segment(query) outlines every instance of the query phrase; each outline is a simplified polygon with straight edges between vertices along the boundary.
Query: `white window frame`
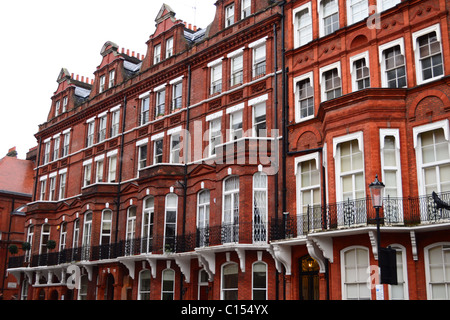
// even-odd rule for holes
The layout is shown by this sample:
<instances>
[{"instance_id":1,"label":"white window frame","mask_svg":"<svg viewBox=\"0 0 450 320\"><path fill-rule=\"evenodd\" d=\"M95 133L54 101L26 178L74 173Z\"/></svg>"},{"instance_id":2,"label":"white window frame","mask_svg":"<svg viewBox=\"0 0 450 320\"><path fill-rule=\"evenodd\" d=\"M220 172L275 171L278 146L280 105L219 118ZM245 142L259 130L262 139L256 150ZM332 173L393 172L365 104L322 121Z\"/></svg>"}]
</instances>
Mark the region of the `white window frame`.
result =
<instances>
[{"instance_id":1,"label":"white window frame","mask_svg":"<svg viewBox=\"0 0 450 320\"><path fill-rule=\"evenodd\" d=\"M67 111L68 97L69 96L65 96L63 99L63 100L62 112L60 113L63 113Z\"/></svg>"},{"instance_id":2,"label":"white window frame","mask_svg":"<svg viewBox=\"0 0 450 320\"><path fill-rule=\"evenodd\" d=\"M51 233L51 227L47 222L43 224L42 224L41 228L40 243L39 250L39 254L47 253L48 251L48 247L47 249L46 245L51 238L50 239ZM48 233L46 230L44 233L44 227L45 227L48 226ZM44 238L45 237L47 237L47 241L44 243L43 244ZM45 246L45 250L44 248Z\"/></svg>"},{"instance_id":3,"label":"white window frame","mask_svg":"<svg viewBox=\"0 0 450 320\"><path fill-rule=\"evenodd\" d=\"M141 298L143 294L149 295L150 297L151 289L151 280L152 276L151 275L151 271L148 269L143 269L139 272L138 291L138 297L137 295L138 300L145 300ZM143 291L142 288L142 277L144 273L148 274L148 275L150 282L150 286L149 291Z\"/></svg>"},{"instance_id":4,"label":"white window frame","mask_svg":"<svg viewBox=\"0 0 450 320\"><path fill-rule=\"evenodd\" d=\"M56 173L49 175L49 182L50 180L49 187L49 201L55 201L56 199Z\"/></svg>"},{"instance_id":5,"label":"white window frame","mask_svg":"<svg viewBox=\"0 0 450 320\"><path fill-rule=\"evenodd\" d=\"M146 124L150 121L150 92L147 93L140 96L140 121L139 125L142 126ZM144 107L147 107L145 110Z\"/></svg>"},{"instance_id":6,"label":"white window frame","mask_svg":"<svg viewBox=\"0 0 450 320\"><path fill-rule=\"evenodd\" d=\"M210 68L210 95L213 95L217 93L221 93L223 89L223 68L222 64L223 58L221 58L211 62L208 64L208 68Z\"/></svg>"},{"instance_id":7,"label":"white window frame","mask_svg":"<svg viewBox=\"0 0 450 320\"><path fill-rule=\"evenodd\" d=\"M206 121L210 122L209 123L208 142L209 140L208 149L208 156L211 157L216 156L216 152L215 148L216 146L221 144L223 139L222 134L222 117L223 111L214 114L207 117ZM218 130L213 130L213 124L217 124L217 122L220 129ZM212 147L213 145L213 137L214 139L214 148ZM220 141L215 141L218 139Z\"/></svg>"},{"instance_id":8,"label":"white window frame","mask_svg":"<svg viewBox=\"0 0 450 320\"><path fill-rule=\"evenodd\" d=\"M336 62L331 64L323 67L319 69L319 74L321 93L321 101L323 102L328 101L326 97L324 73L325 73L334 69L337 69L338 77L340 78L341 96L344 94L343 89L343 82L341 70L341 65L340 60Z\"/></svg>"},{"instance_id":9,"label":"white window frame","mask_svg":"<svg viewBox=\"0 0 450 320\"><path fill-rule=\"evenodd\" d=\"M153 140L153 165L164 163L164 140L162 136L161 138ZM161 154L157 154L157 143L162 143L162 152ZM161 161L157 161L157 157L161 156Z\"/></svg>"},{"instance_id":10,"label":"white window frame","mask_svg":"<svg viewBox=\"0 0 450 320\"><path fill-rule=\"evenodd\" d=\"M229 127L230 132L229 141L235 141L244 137L243 123L244 119L244 113L242 109L233 112L229 114L230 124L230 129ZM233 129L234 120L239 118L238 114L240 114L241 120L240 125L241 123L241 128L235 129ZM241 135L239 138L235 138L235 133L239 133L237 132L241 131ZM235 124L239 124L238 122Z\"/></svg>"},{"instance_id":11,"label":"white window frame","mask_svg":"<svg viewBox=\"0 0 450 320\"><path fill-rule=\"evenodd\" d=\"M118 135L119 134L120 118L120 107L116 109L111 109L111 132L110 137L114 137Z\"/></svg>"},{"instance_id":12,"label":"white window frame","mask_svg":"<svg viewBox=\"0 0 450 320\"><path fill-rule=\"evenodd\" d=\"M199 231L200 236L198 240L199 242L199 247L206 247L206 239L204 238L207 234L209 226L210 216L210 211L211 195L210 190L206 189L201 189L197 194L197 217L196 222L197 230L201 230ZM200 203L201 195L208 193L208 201ZM203 211L203 219L201 219L200 215L200 211Z\"/></svg>"},{"instance_id":13,"label":"white window frame","mask_svg":"<svg viewBox=\"0 0 450 320\"><path fill-rule=\"evenodd\" d=\"M406 249L403 245L397 244L391 244L390 247L395 250L396 250L397 257L396 261L397 265L397 275L399 275L399 264L401 267L401 275L403 280L401 283L403 286L403 300L409 300L408 277L408 270L406 253ZM396 285L390 285L388 286L389 298L390 300L394 300L392 299L393 293L392 295L393 287ZM398 258L399 254L401 255L401 260L400 262ZM400 285L400 280L399 283Z\"/></svg>"},{"instance_id":14,"label":"white window frame","mask_svg":"<svg viewBox=\"0 0 450 320\"><path fill-rule=\"evenodd\" d=\"M107 114L105 113L101 113L103 114L98 115L99 120L98 133L97 139L97 143L100 143L106 140L107 132Z\"/></svg>"},{"instance_id":15,"label":"white window frame","mask_svg":"<svg viewBox=\"0 0 450 320\"><path fill-rule=\"evenodd\" d=\"M412 41L415 60L416 75L417 81L417 85L424 84L441 78L445 76L445 60L443 50L441 32L440 24L438 23L413 33L412 34ZM425 80L423 79L419 48L418 43L418 38L422 36L426 35L433 32L436 32L436 37L440 44L440 53L441 55L443 72L442 75L436 76L432 78Z\"/></svg>"},{"instance_id":16,"label":"white window frame","mask_svg":"<svg viewBox=\"0 0 450 320\"><path fill-rule=\"evenodd\" d=\"M60 252L64 250L66 246L67 234L67 222L62 222L60 225L60 233L59 246L59 250Z\"/></svg>"},{"instance_id":17,"label":"white window frame","mask_svg":"<svg viewBox=\"0 0 450 320\"><path fill-rule=\"evenodd\" d=\"M167 230L167 225L169 224L173 224L174 226L174 236L175 238L173 240L175 245L175 243L177 235L178 205L178 196L174 193L170 193L166 195L165 199L165 203L164 228L164 234L163 251L164 253L169 252L166 247L167 243L166 244ZM175 211L175 222L168 222L167 219L167 215L168 211ZM176 198L176 205L172 207L168 206L168 201L169 197L174 197L175 200ZM174 250L176 249L174 248L170 248Z\"/></svg>"},{"instance_id":18,"label":"white window frame","mask_svg":"<svg viewBox=\"0 0 450 320\"><path fill-rule=\"evenodd\" d=\"M387 129L381 128L379 129L380 141L380 146L381 166L382 174L381 176L383 180L385 171L387 170L391 171L396 170L397 172L396 178L397 188L397 197L402 198L402 183L401 179L402 175L401 169L400 148L400 136L399 129L395 128ZM395 145L396 167L389 167L385 165L384 160L384 151L385 137L392 136L395 138Z\"/></svg>"},{"instance_id":19,"label":"white window frame","mask_svg":"<svg viewBox=\"0 0 450 320\"><path fill-rule=\"evenodd\" d=\"M340 152L340 148L337 148L340 144L354 140L358 140L358 147L362 154L362 158L363 170L362 168L363 175L363 179L365 182L365 177L364 144L363 134L362 130L357 132L346 135L334 138L333 141L333 155L335 162L336 200L339 202L346 200L342 198L342 190L341 175ZM364 187L364 195L366 191Z\"/></svg>"},{"instance_id":20,"label":"white window frame","mask_svg":"<svg viewBox=\"0 0 450 320\"><path fill-rule=\"evenodd\" d=\"M377 12L382 12L394 7L402 1L400 0L378 0L377 3ZM385 3L388 2L388 5L385 6Z\"/></svg>"},{"instance_id":21,"label":"white window frame","mask_svg":"<svg viewBox=\"0 0 450 320\"><path fill-rule=\"evenodd\" d=\"M87 159L84 163L83 161L83 187L86 187L92 184L92 159L88 160Z\"/></svg>"},{"instance_id":22,"label":"white window frame","mask_svg":"<svg viewBox=\"0 0 450 320\"><path fill-rule=\"evenodd\" d=\"M295 109L295 122L298 123L304 121L306 121L315 117L315 105L314 78L313 73L312 71L297 77L293 79L293 85L294 89ZM311 115L304 117L301 116L300 96L300 91L298 87L298 84L303 81L307 80L308 78L313 91L313 97L312 95L313 101L314 111L312 115Z\"/></svg>"},{"instance_id":23,"label":"white window frame","mask_svg":"<svg viewBox=\"0 0 450 320\"><path fill-rule=\"evenodd\" d=\"M394 47L399 46L401 55L403 55L404 59L405 77L405 83L406 81L405 87L407 87L408 81L407 67L407 63L405 53L404 38L402 37L397 39L381 45L379 47L379 62L381 75L382 87L384 88L388 88L387 70L386 65L386 57L385 59L384 51L385 51Z\"/></svg>"},{"instance_id":24,"label":"white window frame","mask_svg":"<svg viewBox=\"0 0 450 320\"><path fill-rule=\"evenodd\" d=\"M70 143L70 129L69 129L63 132L63 143L62 154L62 158L66 157L69 155Z\"/></svg>"},{"instance_id":25,"label":"white window frame","mask_svg":"<svg viewBox=\"0 0 450 320\"><path fill-rule=\"evenodd\" d=\"M62 169L64 170L60 170L59 175L59 200L65 199L66 190L67 176L67 169Z\"/></svg>"},{"instance_id":26,"label":"white window frame","mask_svg":"<svg viewBox=\"0 0 450 320\"><path fill-rule=\"evenodd\" d=\"M50 162L51 148L51 138L49 138L44 141L45 146L44 149L44 157L43 164L46 164Z\"/></svg>"},{"instance_id":27,"label":"white window frame","mask_svg":"<svg viewBox=\"0 0 450 320\"><path fill-rule=\"evenodd\" d=\"M257 138L266 137L268 136L267 117L267 106L265 101L263 102L257 103L252 106L252 136ZM257 122L256 115L256 110L257 108L264 109L264 113L265 117L263 121L261 121ZM265 129L264 129L260 131L264 131L261 133L257 128L258 125L265 123Z\"/></svg>"},{"instance_id":28,"label":"white window frame","mask_svg":"<svg viewBox=\"0 0 450 320\"><path fill-rule=\"evenodd\" d=\"M251 0L241 0L241 19L244 19L248 17L252 14L252 11ZM247 7L246 5L247 3Z\"/></svg>"},{"instance_id":29,"label":"white window frame","mask_svg":"<svg viewBox=\"0 0 450 320\"><path fill-rule=\"evenodd\" d=\"M255 261L252 265L252 300L255 300L254 293L256 291L264 291L265 293L265 299L262 300L267 300L268 298L268 264L263 261ZM265 266L265 278L266 282L265 284L265 288L255 288L254 283L254 273L255 265L258 265L256 264L260 264Z\"/></svg>"},{"instance_id":30,"label":"white window frame","mask_svg":"<svg viewBox=\"0 0 450 320\"><path fill-rule=\"evenodd\" d=\"M325 34L325 30L324 21L325 17L324 16L324 7L322 3L325 0L317 0L317 7L319 19L319 36L322 37L326 36L335 32L340 29L340 22L339 24L340 18L340 13L338 0L332 0L336 2L336 6L337 10L336 12L338 16L338 28L334 32L327 34Z\"/></svg>"},{"instance_id":31,"label":"white window frame","mask_svg":"<svg viewBox=\"0 0 450 320\"><path fill-rule=\"evenodd\" d=\"M294 48L300 47L312 41L313 37L312 11L311 2L308 2L293 10L293 22L294 44ZM299 22L300 18L305 11L308 16L310 20L308 25L307 25L302 28L300 28ZM302 37L299 35L301 34L300 30L304 30L309 28L310 32L306 32L311 34L302 41Z\"/></svg>"},{"instance_id":32,"label":"white window frame","mask_svg":"<svg viewBox=\"0 0 450 320\"><path fill-rule=\"evenodd\" d=\"M229 176L223 180L223 191L222 214L222 227L224 227L224 224L228 224L226 227L231 229L230 235L230 239L225 239L224 241L233 243L234 242L238 242L238 239L235 239L234 232L235 234L235 227L239 226L239 224L236 226L236 220L239 221L240 205L240 199L239 195L240 191L240 180L239 176ZM233 179L237 179L238 183L238 188L226 191L225 187L227 182ZM230 213L228 218L232 221L226 221L225 207L226 197L230 195ZM234 205L236 196L238 198L237 217L236 214Z\"/></svg>"},{"instance_id":33,"label":"white window frame","mask_svg":"<svg viewBox=\"0 0 450 320\"><path fill-rule=\"evenodd\" d=\"M155 65L161 62L161 44L158 44L154 46L153 59L153 64Z\"/></svg>"},{"instance_id":34,"label":"white window frame","mask_svg":"<svg viewBox=\"0 0 450 320\"><path fill-rule=\"evenodd\" d=\"M87 211L84 215L83 229L82 248L82 260L88 260L85 258L89 258L90 249L92 238L92 223L93 215L92 211ZM87 220L88 215L90 218L90 220Z\"/></svg>"},{"instance_id":35,"label":"white window frame","mask_svg":"<svg viewBox=\"0 0 450 320\"><path fill-rule=\"evenodd\" d=\"M369 51L366 51L361 53L354 56L350 57L350 70L352 82L352 91L354 92L368 88L370 88L371 84L370 64L369 55ZM358 89L358 81L362 81L360 80L365 79L367 78L357 79L357 70L355 64L358 61L362 59L365 61L365 67L368 68L369 72L369 86L362 89Z\"/></svg>"},{"instance_id":36,"label":"white window frame","mask_svg":"<svg viewBox=\"0 0 450 320\"><path fill-rule=\"evenodd\" d=\"M109 70L109 75L108 88L112 88L115 84L115 69L114 69L110 71Z\"/></svg>"},{"instance_id":37,"label":"white window frame","mask_svg":"<svg viewBox=\"0 0 450 320\"><path fill-rule=\"evenodd\" d=\"M252 215L252 226L253 234L252 239L253 243L266 243L268 239L268 213L269 209L268 204L269 181L267 173L257 171L253 176L252 183L253 188ZM255 210L261 210L256 203L256 192L261 192L265 193L264 198L264 202L263 207L265 207L265 211L260 216L259 226L255 220ZM265 178L265 187L256 187L255 179L258 175Z\"/></svg>"},{"instance_id":38,"label":"white window frame","mask_svg":"<svg viewBox=\"0 0 450 320\"><path fill-rule=\"evenodd\" d=\"M112 231L113 219L113 211L109 209L106 209L102 211L101 223L100 236L99 244L101 245L110 244L111 242ZM104 232L104 225L105 223L109 223L110 225L109 233ZM105 212L109 212L112 214L111 215L110 219L106 219L105 216ZM108 243L103 243L103 237L109 237Z\"/></svg>"},{"instance_id":39,"label":"white window frame","mask_svg":"<svg viewBox=\"0 0 450 320\"><path fill-rule=\"evenodd\" d=\"M174 39L175 38L171 37L170 38L166 40L165 57L167 59L173 56L174 51L173 49Z\"/></svg>"},{"instance_id":40,"label":"white window frame","mask_svg":"<svg viewBox=\"0 0 450 320\"><path fill-rule=\"evenodd\" d=\"M170 268L168 268L162 271L161 282L161 300L164 300L164 295L167 294L171 295L171 299L167 299L170 300L174 300L175 296L175 282L176 274L174 270ZM165 291L163 290L164 286L165 276L169 271L172 275L173 273L173 280L171 280L173 283L172 288L173 289L169 291Z\"/></svg>"},{"instance_id":41,"label":"white window frame","mask_svg":"<svg viewBox=\"0 0 450 320\"><path fill-rule=\"evenodd\" d=\"M425 247L424 250L425 258L424 256L425 268L426 289L427 295L427 299L429 300L433 300L433 296L430 269L430 250L434 249L437 247L442 247L441 251L442 250L446 251L450 250L450 242L438 242L432 244ZM450 284L450 282L449 284L450 279L444 277L448 277L444 271L443 269L442 271L445 281L440 283L444 283L447 290L446 289L447 295L447 299L450 299L448 292ZM446 264L444 259L443 268Z\"/></svg>"},{"instance_id":42,"label":"white window frame","mask_svg":"<svg viewBox=\"0 0 450 320\"><path fill-rule=\"evenodd\" d=\"M252 48L252 78L261 77L267 74L267 41L268 37L267 36L265 37L260 39L248 45L251 50ZM261 58L257 60L257 52L260 48L264 54L264 58ZM263 72L258 71L260 67L257 65L262 65L264 62L264 68Z\"/></svg>"},{"instance_id":43,"label":"white window frame","mask_svg":"<svg viewBox=\"0 0 450 320\"><path fill-rule=\"evenodd\" d=\"M303 212L303 192L310 192L316 189L321 193L322 184L321 186L322 181L321 164L319 155L318 151L313 153L301 156L295 158L295 164L294 171L296 179L297 211L298 235L304 235L304 231L303 228L304 224L303 217L307 214ZM319 185L311 185L305 188L302 188L302 177L301 172L299 168L302 163L312 161L310 160L314 160L316 165L316 169L319 175ZM323 204L322 203L322 197L320 197L320 201L319 205ZM311 226L314 227L314 221L311 221ZM312 198L310 202L314 203ZM322 228L319 225L318 228Z\"/></svg>"},{"instance_id":44,"label":"white window frame","mask_svg":"<svg viewBox=\"0 0 450 320\"><path fill-rule=\"evenodd\" d=\"M87 120L87 132L86 147L91 147L93 144L94 146L95 134L95 118L94 118Z\"/></svg>"},{"instance_id":45,"label":"white window frame","mask_svg":"<svg viewBox=\"0 0 450 320\"><path fill-rule=\"evenodd\" d=\"M449 144L449 154L450 152L450 138L449 119L443 120L420 126L414 127L413 130L413 135L414 147L416 151L417 172L418 178L418 182L419 196L426 196L425 179L423 171L426 166L424 165L422 160L421 143L421 139L419 138L419 134L439 129L443 129L445 138ZM427 166L435 167L447 163L441 161L439 162L434 162L434 164L427 164Z\"/></svg>"},{"instance_id":46,"label":"white window frame","mask_svg":"<svg viewBox=\"0 0 450 320\"><path fill-rule=\"evenodd\" d=\"M236 22L235 15L235 4L233 3L231 4L226 6L224 10L225 14L225 28L227 28L231 26Z\"/></svg>"},{"instance_id":47,"label":"white window frame","mask_svg":"<svg viewBox=\"0 0 450 320\"><path fill-rule=\"evenodd\" d=\"M116 182L117 178L117 150L107 154L108 162L108 180L107 178L108 183L112 183ZM114 176L114 179L111 178Z\"/></svg>"},{"instance_id":48,"label":"white window frame","mask_svg":"<svg viewBox=\"0 0 450 320\"><path fill-rule=\"evenodd\" d=\"M101 155L95 158L95 165L96 169L95 174L95 183L99 183L104 182L104 155Z\"/></svg>"},{"instance_id":49,"label":"white window frame","mask_svg":"<svg viewBox=\"0 0 450 320\"><path fill-rule=\"evenodd\" d=\"M150 241L153 242L154 230L155 206L155 200L154 196L150 195L143 199L143 203L142 223L141 232L141 236L142 240L141 253L151 253L153 248L152 247L153 243L150 246ZM146 202L153 198L153 206L146 206ZM145 216L148 215L148 225L145 224ZM145 227L147 227L147 233L143 232ZM144 241L146 241L146 245L144 248Z\"/></svg>"},{"instance_id":50,"label":"white window frame","mask_svg":"<svg viewBox=\"0 0 450 320\"><path fill-rule=\"evenodd\" d=\"M155 118L157 118L161 116L164 116L166 112L166 87L164 86L165 87L158 89L160 90L155 91Z\"/></svg>"},{"instance_id":51,"label":"white window frame","mask_svg":"<svg viewBox=\"0 0 450 320\"><path fill-rule=\"evenodd\" d=\"M367 254L367 265L362 267L365 272L370 265L370 253L368 248L363 246L352 246L344 248L340 251L341 271L341 280L342 300L348 300L347 295L347 284L345 274L346 276L346 266L345 255L348 251L355 250L364 250ZM356 281L352 284L356 284L368 290L369 292L369 301L371 298L371 292L369 288L367 288L367 281L368 275L363 279L359 279L359 281ZM359 261L355 258L355 262ZM355 266L358 267L358 265ZM360 297L357 298L360 299Z\"/></svg>"},{"instance_id":52,"label":"white window frame","mask_svg":"<svg viewBox=\"0 0 450 320\"><path fill-rule=\"evenodd\" d=\"M368 0L348 0L346 1L347 13L347 25L349 26L365 19L369 14L369 5ZM353 12L353 6L360 3L365 1L365 10L361 11L362 15L355 18L355 16ZM364 5L364 3L361 4Z\"/></svg>"},{"instance_id":53,"label":"white window frame","mask_svg":"<svg viewBox=\"0 0 450 320\"><path fill-rule=\"evenodd\" d=\"M224 263L221 267L221 272L220 291L220 300L225 300L225 291L237 291L238 294L239 280L239 266L237 263L233 262L226 262L228 263ZM234 265L237 270L238 283L238 287L236 288L226 288L225 290L224 285L225 281L224 280L224 271L225 267L230 266L230 265ZM239 293L238 296L239 298Z\"/></svg>"},{"instance_id":54,"label":"white window frame","mask_svg":"<svg viewBox=\"0 0 450 320\"><path fill-rule=\"evenodd\" d=\"M181 150L183 149L182 147L181 136L180 132L175 132L170 135L170 158L169 162L172 164L178 164L183 163L183 160L181 156L180 155ZM174 147L174 140L177 136L178 138L178 146L176 147ZM178 161L179 162L175 161L175 155L178 154Z\"/></svg>"},{"instance_id":55,"label":"white window frame","mask_svg":"<svg viewBox=\"0 0 450 320\"><path fill-rule=\"evenodd\" d=\"M47 185L47 182L48 176L44 176L40 178L40 201L45 201Z\"/></svg>"},{"instance_id":56,"label":"white window frame","mask_svg":"<svg viewBox=\"0 0 450 320\"><path fill-rule=\"evenodd\" d=\"M104 75L100 76L99 92L100 93L104 92L106 88L105 89L106 81L106 77L107 76Z\"/></svg>"},{"instance_id":57,"label":"white window frame","mask_svg":"<svg viewBox=\"0 0 450 320\"><path fill-rule=\"evenodd\" d=\"M174 111L182 108L183 106L183 84L182 80L179 80L179 81L172 83L171 82L172 88L172 106L171 110ZM177 95L177 88L181 88L181 94L179 95Z\"/></svg>"},{"instance_id":58,"label":"white window frame","mask_svg":"<svg viewBox=\"0 0 450 320\"><path fill-rule=\"evenodd\" d=\"M61 139L59 134L55 136L54 137L53 152L52 161L58 160L59 159L60 151L59 153L60 147L60 145Z\"/></svg>"}]
</instances>

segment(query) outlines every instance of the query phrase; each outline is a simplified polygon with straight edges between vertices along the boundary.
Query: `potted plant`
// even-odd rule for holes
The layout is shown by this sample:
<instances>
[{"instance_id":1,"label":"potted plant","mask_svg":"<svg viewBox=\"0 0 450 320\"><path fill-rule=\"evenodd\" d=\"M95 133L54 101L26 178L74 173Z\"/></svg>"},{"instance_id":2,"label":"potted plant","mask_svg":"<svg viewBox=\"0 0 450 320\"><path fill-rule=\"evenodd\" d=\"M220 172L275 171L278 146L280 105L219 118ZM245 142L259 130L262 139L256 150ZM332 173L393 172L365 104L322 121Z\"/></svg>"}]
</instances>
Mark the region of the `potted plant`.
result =
<instances>
[{"instance_id":1,"label":"potted plant","mask_svg":"<svg viewBox=\"0 0 450 320\"><path fill-rule=\"evenodd\" d=\"M13 244L8 247L9 252L13 255L18 253L18 247L15 245Z\"/></svg>"},{"instance_id":2,"label":"potted plant","mask_svg":"<svg viewBox=\"0 0 450 320\"><path fill-rule=\"evenodd\" d=\"M47 244L46 245L49 250L53 250L56 246L56 242L53 240L48 240Z\"/></svg>"},{"instance_id":3,"label":"potted plant","mask_svg":"<svg viewBox=\"0 0 450 320\"><path fill-rule=\"evenodd\" d=\"M22 245L22 250L25 251L29 251L31 248L31 244L28 242L23 242Z\"/></svg>"}]
</instances>

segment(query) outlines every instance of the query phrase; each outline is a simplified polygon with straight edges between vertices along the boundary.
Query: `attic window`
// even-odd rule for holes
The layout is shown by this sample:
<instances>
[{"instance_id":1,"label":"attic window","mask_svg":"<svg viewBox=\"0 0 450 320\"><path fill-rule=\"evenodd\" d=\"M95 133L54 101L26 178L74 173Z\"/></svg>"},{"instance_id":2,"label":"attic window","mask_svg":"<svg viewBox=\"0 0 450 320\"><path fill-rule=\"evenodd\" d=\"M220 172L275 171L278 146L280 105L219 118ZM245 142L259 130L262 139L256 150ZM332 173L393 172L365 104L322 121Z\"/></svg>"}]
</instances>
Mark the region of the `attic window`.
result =
<instances>
[{"instance_id":1,"label":"attic window","mask_svg":"<svg viewBox=\"0 0 450 320\"><path fill-rule=\"evenodd\" d=\"M228 5L230 6L225 7L225 27L228 27L235 23L235 18L234 20L235 13L235 9L234 4Z\"/></svg>"},{"instance_id":2,"label":"attic window","mask_svg":"<svg viewBox=\"0 0 450 320\"><path fill-rule=\"evenodd\" d=\"M99 93L102 93L105 89L105 82L106 78L104 75L100 77L100 82Z\"/></svg>"},{"instance_id":3,"label":"attic window","mask_svg":"<svg viewBox=\"0 0 450 320\"><path fill-rule=\"evenodd\" d=\"M171 57L173 54L173 37L169 38L166 42L166 59Z\"/></svg>"},{"instance_id":4,"label":"attic window","mask_svg":"<svg viewBox=\"0 0 450 320\"><path fill-rule=\"evenodd\" d=\"M244 19L251 15L251 0L242 0L241 8L241 19Z\"/></svg>"},{"instance_id":5,"label":"attic window","mask_svg":"<svg viewBox=\"0 0 450 320\"><path fill-rule=\"evenodd\" d=\"M159 44L154 47L154 64L158 64L161 60L161 44Z\"/></svg>"}]
</instances>

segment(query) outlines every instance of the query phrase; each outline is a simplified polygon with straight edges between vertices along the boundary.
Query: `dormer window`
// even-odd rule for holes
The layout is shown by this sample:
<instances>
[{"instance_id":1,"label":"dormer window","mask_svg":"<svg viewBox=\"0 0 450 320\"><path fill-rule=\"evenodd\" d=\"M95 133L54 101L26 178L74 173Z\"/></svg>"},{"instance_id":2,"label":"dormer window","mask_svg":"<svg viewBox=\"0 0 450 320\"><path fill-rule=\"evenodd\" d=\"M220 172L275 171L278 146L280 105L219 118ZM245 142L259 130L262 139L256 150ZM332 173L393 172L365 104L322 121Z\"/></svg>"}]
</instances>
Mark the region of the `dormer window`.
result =
<instances>
[{"instance_id":1,"label":"dormer window","mask_svg":"<svg viewBox=\"0 0 450 320\"><path fill-rule=\"evenodd\" d=\"M109 83L108 88L112 88L115 84L115 70L113 70L109 72Z\"/></svg>"},{"instance_id":2,"label":"dormer window","mask_svg":"<svg viewBox=\"0 0 450 320\"><path fill-rule=\"evenodd\" d=\"M235 23L235 8L234 4L232 4L225 7L225 27L228 27Z\"/></svg>"},{"instance_id":3,"label":"dormer window","mask_svg":"<svg viewBox=\"0 0 450 320\"><path fill-rule=\"evenodd\" d=\"M154 47L154 64L158 64L161 60L161 44L159 44Z\"/></svg>"},{"instance_id":4,"label":"dormer window","mask_svg":"<svg viewBox=\"0 0 450 320\"><path fill-rule=\"evenodd\" d=\"M173 37L169 38L166 42L166 59L171 57L173 54Z\"/></svg>"},{"instance_id":5,"label":"dormer window","mask_svg":"<svg viewBox=\"0 0 450 320\"><path fill-rule=\"evenodd\" d=\"M105 85L106 79L105 75L104 75L100 77L100 80L99 93L102 93L105 89Z\"/></svg>"}]
</instances>

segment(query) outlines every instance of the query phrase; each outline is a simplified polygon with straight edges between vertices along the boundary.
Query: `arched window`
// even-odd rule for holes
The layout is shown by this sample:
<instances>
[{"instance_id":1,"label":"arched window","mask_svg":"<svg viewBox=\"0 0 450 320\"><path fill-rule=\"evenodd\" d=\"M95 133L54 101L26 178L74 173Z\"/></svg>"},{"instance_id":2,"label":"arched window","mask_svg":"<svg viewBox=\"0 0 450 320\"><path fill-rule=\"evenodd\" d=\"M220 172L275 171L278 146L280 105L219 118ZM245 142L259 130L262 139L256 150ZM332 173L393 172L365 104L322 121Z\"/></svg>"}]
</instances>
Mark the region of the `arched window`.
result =
<instances>
[{"instance_id":1,"label":"arched window","mask_svg":"<svg viewBox=\"0 0 450 320\"><path fill-rule=\"evenodd\" d=\"M366 247L353 247L347 248L341 251L341 268L342 290L343 290L342 297L345 300L369 300L371 297L371 293L367 285L367 281L368 277L367 270L369 266L369 251Z\"/></svg>"},{"instance_id":2,"label":"arched window","mask_svg":"<svg viewBox=\"0 0 450 320\"><path fill-rule=\"evenodd\" d=\"M239 184L239 177L233 176L224 180L223 191L223 205L222 228L222 242L225 243L238 242L239 240Z\"/></svg>"},{"instance_id":3,"label":"arched window","mask_svg":"<svg viewBox=\"0 0 450 320\"><path fill-rule=\"evenodd\" d=\"M162 276L162 282L161 299L164 300L174 300L175 275L175 271L171 269L167 269L163 271Z\"/></svg>"},{"instance_id":4,"label":"arched window","mask_svg":"<svg viewBox=\"0 0 450 320\"><path fill-rule=\"evenodd\" d=\"M112 214L113 214L111 210L104 210L102 213L102 224L101 233L100 244L103 245L107 245L109 244L111 239L112 219Z\"/></svg>"},{"instance_id":5,"label":"arched window","mask_svg":"<svg viewBox=\"0 0 450 320\"><path fill-rule=\"evenodd\" d=\"M41 230L40 253L47 253L47 243L49 239L50 241L50 225L46 223L44 225L43 223Z\"/></svg>"},{"instance_id":6,"label":"arched window","mask_svg":"<svg viewBox=\"0 0 450 320\"><path fill-rule=\"evenodd\" d=\"M25 262L30 262L31 254L33 245L34 231L34 227L35 226L31 225L28 227L27 236L27 241L30 245L30 249L25 252Z\"/></svg>"},{"instance_id":7,"label":"arched window","mask_svg":"<svg viewBox=\"0 0 450 320\"><path fill-rule=\"evenodd\" d=\"M252 273L252 296L253 300L267 300L267 267L266 263L260 261L253 264Z\"/></svg>"},{"instance_id":8,"label":"arched window","mask_svg":"<svg viewBox=\"0 0 450 320\"><path fill-rule=\"evenodd\" d=\"M80 220L78 219L77 218L74 222L74 223L73 237L72 248L78 248L79 244L79 239L80 229L79 231L80 225Z\"/></svg>"},{"instance_id":9,"label":"arched window","mask_svg":"<svg viewBox=\"0 0 450 320\"><path fill-rule=\"evenodd\" d=\"M267 211L267 205L268 201L267 192L268 180L266 174L262 172L256 172L253 177L253 242L266 242L266 233Z\"/></svg>"},{"instance_id":10,"label":"arched window","mask_svg":"<svg viewBox=\"0 0 450 320\"><path fill-rule=\"evenodd\" d=\"M60 227L60 236L59 247L59 251L63 251L64 250L66 246L67 230L67 223L65 222L63 222Z\"/></svg>"},{"instance_id":11,"label":"arched window","mask_svg":"<svg viewBox=\"0 0 450 320\"><path fill-rule=\"evenodd\" d=\"M126 238L126 240L125 255L129 255L133 254L136 225L136 208L137 207L133 206L128 208L127 217Z\"/></svg>"},{"instance_id":12,"label":"arched window","mask_svg":"<svg viewBox=\"0 0 450 320\"><path fill-rule=\"evenodd\" d=\"M82 260L89 260L91 242L92 226L92 212L88 212L85 214L84 221L83 233L82 250Z\"/></svg>"},{"instance_id":13,"label":"arched window","mask_svg":"<svg viewBox=\"0 0 450 320\"><path fill-rule=\"evenodd\" d=\"M176 227L177 220L177 216L178 198L176 194L172 193L166 196L165 213L165 222L164 245L164 252L175 252Z\"/></svg>"},{"instance_id":14,"label":"arched window","mask_svg":"<svg viewBox=\"0 0 450 320\"><path fill-rule=\"evenodd\" d=\"M154 196L150 196L144 199L143 211L142 224L142 236L141 253L152 253L153 237L154 215Z\"/></svg>"},{"instance_id":15,"label":"arched window","mask_svg":"<svg viewBox=\"0 0 450 320\"><path fill-rule=\"evenodd\" d=\"M235 263L229 263L222 266L222 270L221 293L221 300L238 300L238 265Z\"/></svg>"},{"instance_id":16,"label":"arched window","mask_svg":"<svg viewBox=\"0 0 450 320\"><path fill-rule=\"evenodd\" d=\"M403 246L396 244L390 246L391 248L396 250L397 279L398 285L389 285L389 296L390 300L408 300L409 298L408 292L407 271L406 254L406 250Z\"/></svg>"},{"instance_id":17,"label":"arched window","mask_svg":"<svg viewBox=\"0 0 450 320\"><path fill-rule=\"evenodd\" d=\"M198 246L201 247L207 246L209 242L208 236L209 226L210 202L210 190L203 190L198 193L197 217L197 228L199 236L199 241Z\"/></svg>"},{"instance_id":18,"label":"arched window","mask_svg":"<svg viewBox=\"0 0 450 320\"><path fill-rule=\"evenodd\" d=\"M147 269L143 269L139 274L139 281L138 296L138 300L150 300L150 290L151 272Z\"/></svg>"},{"instance_id":19,"label":"arched window","mask_svg":"<svg viewBox=\"0 0 450 320\"><path fill-rule=\"evenodd\" d=\"M450 243L438 243L425 247L425 257L427 292L428 299L433 300L450 300Z\"/></svg>"}]
</instances>

